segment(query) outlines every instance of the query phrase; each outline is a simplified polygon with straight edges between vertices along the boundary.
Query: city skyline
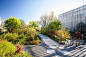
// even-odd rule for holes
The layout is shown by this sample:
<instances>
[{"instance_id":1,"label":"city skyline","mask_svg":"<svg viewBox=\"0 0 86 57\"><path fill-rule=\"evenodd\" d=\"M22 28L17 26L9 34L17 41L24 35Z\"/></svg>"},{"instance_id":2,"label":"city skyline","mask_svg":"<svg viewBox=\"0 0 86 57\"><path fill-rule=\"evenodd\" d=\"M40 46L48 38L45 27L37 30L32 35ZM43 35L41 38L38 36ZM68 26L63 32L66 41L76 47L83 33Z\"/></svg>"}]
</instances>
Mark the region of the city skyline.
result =
<instances>
[{"instance_id":1,"label":"city skyline","mask_svg":"<svg viewBox=\"0 0 86 57\"><path fill-rule=\"evenodd\" d=\"M2 19L7 18L7 19L11 17L12 15L12 17L16 17L16 18L25 20L26 24L27 23L30 21L35 21L33 20L39 21L40 20L40 16L46 14L44 13L48 13L54 11L54 15L58 18L58 15L71 10L78 7L83 6L83 0L69 0L71 1L67 0L62 1L64 0L57 1L59 0L40 0L42 1L38 0L0 0L0 16ZM86 0L84 0L84 6L86 4Z\"/></svg>"}]
</instances>

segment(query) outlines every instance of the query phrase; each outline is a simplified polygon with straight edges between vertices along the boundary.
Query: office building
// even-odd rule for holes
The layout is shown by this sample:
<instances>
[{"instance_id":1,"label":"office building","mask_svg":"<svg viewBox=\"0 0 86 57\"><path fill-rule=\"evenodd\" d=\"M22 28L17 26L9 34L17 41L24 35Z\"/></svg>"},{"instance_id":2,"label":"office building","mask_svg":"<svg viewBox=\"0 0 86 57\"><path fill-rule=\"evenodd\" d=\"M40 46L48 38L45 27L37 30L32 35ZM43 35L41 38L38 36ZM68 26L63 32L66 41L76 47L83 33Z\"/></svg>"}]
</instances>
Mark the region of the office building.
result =
<instances>
[{"instance_id":1,"label":"office building","mask_svg":"<svg viewBox=\"0 0 86 57\"><path fill-rule=\"evenodd\" d=\"M58 18L62 23L63 28L66 28L66 26L69 30L74 31L74 28L76 31L76 27L78 23L82 22L86 24L86 5L79 7L64 13L63 13L58 16ZM86 30L85 28L84 31Z\"/></svg>"}]
</instances>

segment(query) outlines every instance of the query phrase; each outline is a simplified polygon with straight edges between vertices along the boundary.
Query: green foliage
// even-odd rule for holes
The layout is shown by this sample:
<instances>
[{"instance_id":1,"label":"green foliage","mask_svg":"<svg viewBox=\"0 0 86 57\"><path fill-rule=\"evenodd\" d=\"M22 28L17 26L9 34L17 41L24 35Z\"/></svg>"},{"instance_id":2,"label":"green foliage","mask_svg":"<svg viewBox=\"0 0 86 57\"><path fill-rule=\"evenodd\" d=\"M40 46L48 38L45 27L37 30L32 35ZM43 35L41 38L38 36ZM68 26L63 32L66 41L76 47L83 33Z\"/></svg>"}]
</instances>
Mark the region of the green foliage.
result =
<instances>
[{"instance_id":1,"label":"green foliage","mask_svg":"<svg viewBox=\"0 0 86 57\"><path fill-rule=\"evenodd\" d=\"M43 32L41 33L46 35L47 34L49 30L47 29L46 29L42 31Z\"/></svg>"},{"instance_id":2,"label":"green foliage","mask_svg":"<svg viewBox=\"0 0 86 57\"><path fill-rule=\"evenodd\" d=\"M58 42L61 42L61 40L62 39L58 38L53 39Z\"/></svg>"},{"instance_id":3,"label":"green foliage","mask_svg":"<svg viewBox=\"0 0 86 57\"><path fill-rule=\"evenodd\" d=\"M55 17L54 15L54 11L52 11L52 13L51 11L49 15L42 15L40 18L39 24L45 27L47 27L48 23L49 22L55 20L53 19L57 19L56 15Z\"/></svg>"},{"instance_id":4,"label":"green foliage","mask_svg":"<svg viewBox=\"0 0 86 57\"><path fill-rule=\"evenodd\" d=\"M57 38L61 38L59 39L64 40L68 39L69 41L70 37L69 30L58 30Z\"/></svg>"},{"instance_id":5,"label":"green foliage","mask_svg":"<svg viewBox=\"0 0 86 57\"><path fill-rule=\"evenodd\" d=\"M1 30L3 29L0 29L0 33L1 35Z\"/></svg>"},{"instance_id":6,"label":"green foliage","mask_svg":"<svg viewBox=\"0 0 86 57\"><path fill-rule=\"evenodd\" d=\"M26 23L23 19L19 19L21 23L21 28L26 28Z\"/></svg>"},{"instance_id":7,"label":"green foliage","mask_svg":"<svg viewBox=\"0 0 86 57\"><path fill-rule=\"evenodd\" d=\"M42 43L40 38L37 37L35 40L30 41L30 44L35 45L39 45L39 43Z\"/></svg>"},{"instance_id":8,"label":"green foliage","mask_svg":"<svg viewBox=\"0 0 86 57\"><path fill-rule=\"evenodd\" d=\"M6 55L15 53L15 52L17 49L13 44L7 41L0 41L0 55L3 57L7 56Z\"/></svg>"},{"instance_id":9,"label":"green foliage","mask_svg":"<svg viewBox=\"0 0 86 57\"><path fill-rule=\"evenodd\" d=\"M18 29L16 30L20 36L23 32L24 34L25 35L30 36L30 37L33 41L35 37L36 37L37 33L35 29L33 28L27 28L23 29Z\"/></svg>"},{"instance_id":10,"label":"green foliage","mask_svg":"<svg viewBox=\"0 0 86 57\"><path fill-rule=\"evenodd\" d=\"M34 57L27 52L23 51L22 52L21 54L16 54L5 56L8 57Z\"/></svg>"},{"instance_id":11,"label":"green foliage","mask_svg":"<svg viewBox=\"0 0 86 57\"><path fill-rule=\"evenodd\" d=\"M25 21L23 19L19 19L21 23L21 25L25 25Z\"/></svg>"},{"instance_id":12,"label":"green foliage","mask_svg":"<svg viewBox=\"0 0 86 57\"><path fill-rule=\"evenodd\" d=\"M17 43L21 45L30 43L28 41L28 40L27 36L22 33L22 34L17 37Z\"/></svg>"},{"instance_id":13,"label":"green foliage","mask_svg":"<svg viewBox=\"0 0 86 57\"><path fill-rule=\"evenodd\" d=\"M62 28L62 26L61 21L57 20L50 22L48 26L50 29L54 30L58 30Z\"/></svg>"},{"instance_id":14,"label":"green foliage","mask_svg":"<svg viewBox=\"0 0 86 57\"><path fill-rule=\"evenodd\" d=\"M0 35L0 39L7 40L10 42L12 42L14 44L18 44L22 45L25 44L29 44L29 42L35 40L35 41L38 40L39 36L37 31L36 33L36 30L32 28L27 28L25 29L19 29L15 30L18 32L16 33L9 33L9 32L5 34ZM39 42L41 42L41 39L39 39Z\"/></svg>"},{"instance_id":15,"label":"green foliage","mask_svg":"<svg viewBox=\"0 0 86 57\"><path fill-rule=\"evenodd\" d=\"M46 35L47 33L48 35L49 29L48 28L41 27L41 33Z\"/></svg>"},{"instance_id":16,"label":"green foliage","mask_svg":"<svg viewBox=\"0 0 86 57\"><path fill-rule=\"evenodd\" d=\"M10 18L9 19L5 21L5 26L9 32L10 29L11 30L21 27L21 22L17 19L19 18L12 17Z\"/></svg>"},{"instance_id":17,"label":"green foliage","mask_svg":"<svg viewBox=\"0 0 86 57\"><path fill-rule=\"evenodd\" d=\"M36 30L32 28L28 28L27 35L31 37L31 41L34 40L35 40L37 34Z\"/></svg>"},{"instance_id":18,"label":"green foliage","mask_svg":"<svg viewBox=\"0 0 86 57\"><path fill-rule=\"evenodd\" d=\"M43 32L41 33L50 37L55 40L55 41L60 42L63 40L63 41L67 39L69 40L70 38L70 34L68 29L67 28L63 30L55 30L42 28L41 31ZM62 36L63 35L65 36ZM58 37L55 37L56 36Z\"/></svg>"},{"instance_id":19,"label":"green foliage","mask_svg":"<svg viewBox=\"0 0 86 57\"><path fill-rule=\"evenodd\" d=\"M23 28L25 29L18 29L14 30L17 31L20 36L22 33L24 33L24 35L28 33L26 32L30 29L26 28Z\"/></svg>"},{"instance_id":20,"label":"green foliage","mask_svg":"<svg viewBox=\"0 0 86 57\"><path fill-rule=\"evenodd\" d=\"M8 41L13 43L14 44L21 44L19 45L23 44L21 45L25 44L29 44L30 38L30 36L27 36L22 33L23 34L19 35L16 33L9 33L8 31L8 33L1 35L0 34L0 39L4 40L8 40Z\"/></svg>"},{"instance_id":21,"label":"green foliage","mask_svg":"<svg viewBox=\"0 0 86 57\"><path fill-rule=\"evenodd\" d=\"M31 43L29 44L34 45L39 45L39 40L34 40L29 42Z\"/></svg>"},{"instance_id":22,"label":"green foliage","mask_svg":"<svg viewBox=\"0 0 86 57\"><path fill-rule=\"evenodd\" d=\"M30 20L29 25L30 28L39 29L39 26L37 21L31 21Z\"/></svg>"},{"instance_id":23,"label":"green foliage","mask_svg":"<svg viewBox=\"0 0 86 57\"><path fill-rule=\"evenodd\" d=\"M27 52L22 51L21 55L18 55L18 57L21 57L19 56L24 57L34 57Z\"/></svg>"},{"instance_id":24,"label":"green foliage","mask_svg":"<svg viewBox=\"0 0 86 57\"><path fill-rule=\"evenodd\" d=\"M16 33L9 33L8 31L8 33L0 35L0 39L4 40L8 40L8 41L13 43L14 44L18 43L17 42L17 40L18 34Z\"/></svg>"},{"instance_id":25,"label":"green foliage","mask_svg":"<svg viewBox=\"0 0 86 57\"><path fill-rule=\"evenodd\" d=\"M78 32L79 30L81 33L84 32L84 31L86 24L82 22L81 22L79 23L78 23L76 27Z\"/></svg>"}]
</instances>

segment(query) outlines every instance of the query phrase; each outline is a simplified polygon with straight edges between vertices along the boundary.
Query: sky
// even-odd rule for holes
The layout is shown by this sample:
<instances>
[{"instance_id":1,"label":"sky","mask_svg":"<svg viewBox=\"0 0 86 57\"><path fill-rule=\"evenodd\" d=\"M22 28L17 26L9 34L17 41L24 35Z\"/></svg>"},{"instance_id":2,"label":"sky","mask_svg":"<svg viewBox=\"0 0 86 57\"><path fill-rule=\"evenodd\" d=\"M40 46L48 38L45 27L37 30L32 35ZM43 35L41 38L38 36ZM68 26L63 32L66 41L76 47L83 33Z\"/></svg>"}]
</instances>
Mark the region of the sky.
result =
<instances>
[{"instance_id":1,"label":"sky","mask_svg":"<svg viewBox=\"0 0 86 57\"><path fill-rule=\"evenodd\" d=\"M53 11L54 11L54 17L55 15L58 19L58 15L71 10L77 8L81 6L86 5L86 0L4 0L0 0L0 15L1 19L7 18L7 19L11 17L11 16L16 18L26 20L24 21L28 24L29 21L36 21L34 20L39 21L40 20L40 16L46 14L44 13L49 13ZM82 2L84 1L84 3Z\"/></svg>"}]
</instances>

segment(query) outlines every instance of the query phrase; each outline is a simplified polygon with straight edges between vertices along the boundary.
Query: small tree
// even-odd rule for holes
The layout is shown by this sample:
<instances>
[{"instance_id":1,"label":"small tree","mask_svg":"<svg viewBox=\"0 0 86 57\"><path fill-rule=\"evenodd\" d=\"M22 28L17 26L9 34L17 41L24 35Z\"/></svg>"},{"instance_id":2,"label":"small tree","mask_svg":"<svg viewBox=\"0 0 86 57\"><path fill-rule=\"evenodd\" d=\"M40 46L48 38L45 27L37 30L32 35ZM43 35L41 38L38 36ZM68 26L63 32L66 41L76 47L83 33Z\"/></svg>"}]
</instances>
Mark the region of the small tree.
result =
<instances>
[{"instance_id":1,"label":"small tree","mask_svg":"<svg viewBox=\"0 0 86 57\"><path fill-rule=\"evenodd\" d=\"M55 20L53 19L57 19L56 15L55 17L54 15L54 11L53 11L48 14L42 15L40 18L39 24L44 27L48 27L46 26L50 23L48 22Z\"/></svg>"},{"instance_id":2,"label":"small tree","mask_svg":"<svg viewBox=\"0 0 86 57\"><path fill-rule=\"evenodd\" d=\"M62 27L61 21L57 20L53 20L55 21L50 22L48 26L50 29L57 30L61 29Z\"/></svg>"},{"instance_id":3,"label":"small tree","mask_svg":"<svg viewBox=\"0 0 86 57\"><path fill-rule=\"evenodd\" d=\"M86 25L82 22L81 22L79 23L78 23L76 27L78 32L79 30L82 34L84 31L84 29Z\"/></svg>"},{"instance_id":4,"label":"small tree","mask_svg":"<svg viewBox=\"0 0 86 57\"><path fill-rule=\"evenodd\" d=\"M30 28L39 29L39 26L37 21L29 21L29 26Z\"/></svg>"},{"instance_id":5,"label":"small tree","mask_svg":"<svg viewBox=\"0 0 86 57\"><path fill-rule=\"evenodd\" d=\"M23 19L19 19L21 23L21 28L25 28L26 27L26 23Z\"/></svg>"},{"instance_id":6,"label":"small tree","mask_svg":"<svg viewBox=\"0 0 86 57\"><path fill-rule=\"evenodd\" d=\"M9 30L12 31L13 30L21 27L21 22L17 19L19 18L12 17L10 18L9 19L5 21L5 26L9 32Z\"/></svg>"},{"instance_id":7,"label":"small tree","mask_svg":"<svg viewBox=\"0 0 86 57\"><path fill-rule=\"evenodd\" d=\"M23 19L19 19L21 23L22 26L26 24L26 23Z\"/></svg>"}]
</instances>

